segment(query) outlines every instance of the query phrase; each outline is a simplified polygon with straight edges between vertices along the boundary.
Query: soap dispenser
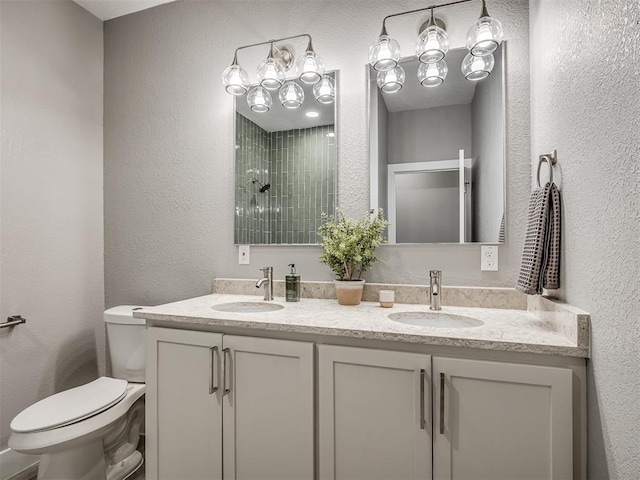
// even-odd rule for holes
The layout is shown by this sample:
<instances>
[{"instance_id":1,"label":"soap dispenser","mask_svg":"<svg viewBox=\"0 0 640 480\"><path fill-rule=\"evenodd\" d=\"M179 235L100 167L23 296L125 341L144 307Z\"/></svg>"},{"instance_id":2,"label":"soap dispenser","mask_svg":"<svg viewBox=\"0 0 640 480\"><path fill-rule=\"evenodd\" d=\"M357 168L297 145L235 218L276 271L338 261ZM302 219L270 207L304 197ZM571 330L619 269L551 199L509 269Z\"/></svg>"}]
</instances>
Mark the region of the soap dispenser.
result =
<instances>
[{"instance_id":1,"label":"soap dispenser","mask_svg":"<svg viewBox=\"0 0 640 480\"><path fill-rule=\"evenodd\" d=\"M295 264L290 264L287 266L292 267L290 273L286 275L285 280L285 288L286 292L285 296L286 302L298 302L300 299L300 275L296 274Z\"/></svg>"}]
</instances>

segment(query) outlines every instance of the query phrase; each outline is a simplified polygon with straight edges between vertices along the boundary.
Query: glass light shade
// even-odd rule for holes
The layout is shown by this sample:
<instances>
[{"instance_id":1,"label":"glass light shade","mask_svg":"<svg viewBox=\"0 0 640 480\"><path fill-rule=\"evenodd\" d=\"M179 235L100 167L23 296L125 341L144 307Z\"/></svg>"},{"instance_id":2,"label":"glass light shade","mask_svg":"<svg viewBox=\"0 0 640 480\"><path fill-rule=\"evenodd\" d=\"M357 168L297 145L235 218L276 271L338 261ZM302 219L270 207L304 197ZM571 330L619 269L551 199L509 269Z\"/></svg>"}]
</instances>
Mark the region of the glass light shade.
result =
<instances>
[{"instance_id":1,"label":"glass light shade","mask_svg":"<svg viewBox=\"0 0 640 480\"><path fill-rule=\"evenodd\" d=\"M466 79L470 81L477 81L486 78L494 68L495 62L493 55L479 56L475 56L470 53L468 53L463 60L461 70Z\"/></svg>"},{"instance_id":2,"label":"glass light shade","mask_svg":"<svg viewBox=\"0 0 640 480\"><path fill-rule=\"evenodd\" d=\"M237 96L245 94L247 92L249 85L249 81L247 73L243 68L236 64L233 64L223 71L222 81L226 91L231 94Z\"/></svg>"},{"instance_id":3,"label":"glass light shade","mask_svg":"<svg viewBox=\"0 0 640 480\"><path fill-rule=\"evenodd\" d=\"M279 95L279 99L283 107L290 109L295 109L300 107L304 101L304 91L294 80L290 80L284 84L280 90Z\"/></svg>"},{"instance_id":4,"label":"glass light shade","mask_svg":"<svg viewBox=\"0 0 640 480\"><path fill-rule=\"evenodd\" d=\"M377 84L382 91L386 93L395 93L402 89L406 75L404 69L400 66L399 66L387 71L382 71L377 74Z\"/></svg>"},{"instance_id":5,"label":"glass light shade","mask_svg":"<svg viewBox=\"0 0 640 480\"><path fill-rule=\"evenodd\" d=\"M418 69L418 79L423 87L435 87L441 85L444 81L448 73L448 68L447 63L443 60L436 63L422 64L421 63Z\"/></svg>"},{"instance_id":6,"label":"glass light shade","mask_svg":"<svg viewBox=\"0 0 640 480\"><path fill-rule=\"evenodd\" d=\"M484 16L477 21L469 30L467 34L467 47L473 56L484 56L492 54L500 45L503 39L503 31L501 23L496 19L488 16Z\"/></svg>"},{"instance_id":7,"label":"glass light shade","mask_svg":"<svg viewBox=\"0 0 640 480\"><path fill-rule=\"evenodd\" d=\"M327 75L323 75L322 79L314 85L313 90L314 95L317 101L322 104L330 104L334 102L335 98L335 82L333 78Z\"/></svg>"},{"instance_id":8,"label":"glass light shade","mask_svg":"<svg viewBox=\"0 0 640 480\"><path fill-rule=\"evenodd\" d=\"M434 24L432 24L421 33L418 38L416 48L416 53L421 63L435 63L443 59L449 49L449 43L448 36L445 30Z\"/></svg>"},{"instance_id":9,"label":"glass light shade","mask_svg":"<svg viewBox=\"0 0 640 480\"><path fill-rule=\"evenodd\" d=\"M254 86L249 92L247 98L247 102L251 110L258 113L263 113L268 111L272 105L272 98L270 93L266 89L261 86Z\"/></svg>"},{"instance_id":10,"label":"glass light shade","mask_svg":"<svg viewBox=\"0 0 640 480\"><path fill-rule=\"evenodd\" d=\"M320 80L324 72L324 63L320 57L312 50L307 50L304 55L300 57L296 63L297 72L298 72L300 80L306 84L314 84Z\"/></svg>"},{"instance_id":11,"label":"glass light shade","mask_svg":"<svg viewBox=\"0 0 640 480\"><path fill-rule=\"evenodd\" d=\"M285 74L282 65L273 58L269 57L258 66L257 75L258 80L261 86L269 90L275 90L281 87L284 82Z\"/></svg>"},{"instance_id":12,"label":"glass light shade","mask_svg":"<svg viewBox=\"0 0 640 480\"><path fill-rule=\"evenodd\" d=\"M369 55L370 63L376 71L386 71L396 67L400 58L400 47L397 41L391 38L387 35L381 35L371 46L369 50Z\"/></svg>"}]
</instances>

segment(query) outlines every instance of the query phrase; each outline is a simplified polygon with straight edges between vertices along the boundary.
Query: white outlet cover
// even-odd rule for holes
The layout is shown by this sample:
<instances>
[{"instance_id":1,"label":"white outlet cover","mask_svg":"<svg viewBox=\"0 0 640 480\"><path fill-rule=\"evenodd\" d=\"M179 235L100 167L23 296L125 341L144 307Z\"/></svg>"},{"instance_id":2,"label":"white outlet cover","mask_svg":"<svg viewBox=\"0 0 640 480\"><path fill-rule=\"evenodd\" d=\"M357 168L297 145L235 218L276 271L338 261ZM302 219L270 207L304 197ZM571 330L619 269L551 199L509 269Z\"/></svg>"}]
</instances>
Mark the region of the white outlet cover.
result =
<instances>
[{"instance_id":1,"label":"white outlet cover","mask_svg":"<svg viewBox=\"0 0 640 480\"><path fill-rule=\"evenodd\" d=\"M249 265L250 263L250 246L248 245L239 245L238 256L238 264L243 265Z\"/></svg>"},{"instance_id":2,"label":"white outlet cover","mask_svg":"<svg viewBox=\"0 0 640 480\"><path fill-rule=\"evenodd\" d=\"M481 245L481 271L498 271L498 246L488 245Z\"/></svg>"}]
</instances>

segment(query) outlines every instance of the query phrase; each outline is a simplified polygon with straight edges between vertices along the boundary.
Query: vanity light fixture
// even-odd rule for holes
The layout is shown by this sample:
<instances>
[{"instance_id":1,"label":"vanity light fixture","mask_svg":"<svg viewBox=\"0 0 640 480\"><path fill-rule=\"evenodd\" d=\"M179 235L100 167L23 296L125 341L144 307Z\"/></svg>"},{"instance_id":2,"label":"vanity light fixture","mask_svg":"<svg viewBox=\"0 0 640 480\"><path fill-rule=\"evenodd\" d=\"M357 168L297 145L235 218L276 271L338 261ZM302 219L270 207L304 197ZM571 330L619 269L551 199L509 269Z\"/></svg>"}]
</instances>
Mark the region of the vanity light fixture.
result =
<instances>
[{"instance_id":1,"label":"vanity light fixture","mask_svg":"<svg viewBox=\"0 0 640 480\"><path fill-rule=\"evenodd\" d=\"M463 60L461 70L466 79L470 81L479 81L489 76L495 65L495 60L493 55L491 54L484 56L475 56L470 53L468 53Z\"/></svg>"},{"instance_id":2,"label":"vanity light fixture","mask_svg":"<svg viewBox=\"0 0 640 480\"><path fill-rule=\"evenodd\" d=\"M397 41L388 36L385 25L383 20L382 31L377 41L372 44L369 50L369 55L370 61L374 69L379 72L391 70L397 66L400 59L400 47Z\"/></svg>"},{"instance_id":3,"label":"vanity light fixture","mask_svg":"<svg viewBox=\"0 0 640 480\"><path fill-rule=\"evenodd\" d=\"M251 110L257 113L263 113L268 111L272 105L272 99L271 95L265 88L260 85L253 87L249 93L247 97L247 102Z\"/></svg>"},{"instance_id":4,"label":"vanity light fixture","mask_svg":"<svg viewBox=\"0 0 640 480\"><path fill-rule=\"evenodd\" d=\"M486 56L492 54L501 44L503 37L503 31L501 23L496 19L489 16L486 5L486 1L482 0L482 10L479 20L469 30L467 34L467 47L473 56Z\"/></svg>"},{"instance_id":5,"label":"vanity light fixture","mask_svg":"<svg viewBox=\"0 0 640 480\"><path fill-rule=\"evenodd\" d=\"M320 81L315 84L313 88L314 95L317 101L322 104L330 104L334 102L335 98L335 82L333 78L327 75L323 75Z\"/></svg>"},{"instance_id":6,"label":"vanity light fixture","mask_svg":"<svg viewBox=\"0 0 640 480\"><path fill-rule=\"evenodd\" d=\"M443 83L448 73L448 68L447 63L443 60L436 63L428 63L430 64L421 63L418 69L418 79L423 87L437 87Z\"/></svg>"},{"instance_id":7,"label":"vanity light fixture","mask_svg":"<svg viewBox=\"0 0 640 480\"><path fill-rule=\"evenodd\" d=\"M285 84L280 90L279 94L279 98L281 103L283 107L290 109L295 109L301 106L304 101L304 92L302 88L293 80L288 80Z\"/></svg>"},{"instance_id":8,"label":"vanity light fixture","mask_svg":"<svg viewBox=\"0 0 640 480\"><path fill-rule=\"evenodd\" d=\"M257 77L261 86L269 90L276 90L280 88L284 82L285 75L285 71L282 63L278 62L275 58L275 50L276 48L275 43L271 43L271 47L267 59L260 63L257 69Z\"/></svg>"},{"instance_id":9,"label":"vanity light fixture","mask_svg":"<svg viewBox=\"0 0 640 480\"><path fill-rule=\"evenodd\" d=\"M386 93L394 93L399 91L403 87L406 76L404 69L399 65L389 70L377 72L377 83L380 89Z\"/></svg>"},{"instance_id":10,"label":"vanity light fixture","mask_svg":"<svg viewBox=\"0 0 640 480\"><path fill-rule=\"evenodd\" d=\"M267 112L272 105L272 97L268 90L276 90L280 89L278 97L281 103L285 108L292 109L298 108L304 103L304 90L292 79L286 80L286 71L292 67L294 59L290 51L286 48L278 45L279 42L304 37L308 39L306 50L296 63L298 77L302 83L311 85L315 84L313 89L316 100L320 103L327 104L335 101L335 81L330 76L324 75L324 62L315 52L312 45L312 38L308 33L242 46L235 50L232 64L223 72L222 81L226 91L232 95L237 96L243 95L248 92L247 101L251 109L256 112ZM257 77L259 85L254 87L249 91L249 81L247 73L238 63L238 52L244 49L263 45L269 45L268 57L257 67Z\"/></svg>"},{"instance_id":11,"label":"vanity light fixture","mask_svg":"<svg viewBox=\"0 0 640 480\"><path fill-rule=\"evenodd\" d=\"M389 36L386 27L386 22L389 18L421 12L430 10L430 18L421 26L416 45L416 54L421 64L418 70L418 79L424 87L434 87L443 83L448 73L448 67L444 59L449 48L449 42L444 23L433 15L436 9L469 2L475 0L457 0L451 2L388 15L383 19L381 34L369 49L369 57L371 65L377 72L377 84L384 93L393 93L400 90L404 81L404 72L398 64L401 57L399 44ZM467 80L476 81L487 77L491 72L495 63L492 53L500 46L503 38L502 24L496 19L489 16L486 5L486 0L481 0L482 8L479 20L469 29L466 42L469 53L462 62L461 69Z\"/></svg>"},{"instance_id":12,"label":"vanity light fixture","mask_svg":"<svg viewBox=\"0 0 640 480\"><path fill-rule=\"evenodd\" d=\"M420 62L426 64L436 63L442 61L449 49L449 43L448 36L445 29L444 22L434 17L434 9L432 8L429 20L423 25L424 29L421 32L418 38L416 48L416 54Z\"/></svg>"},{"instance_id":13,"label":"vanity light fixture","mask_svg":"<svg viewBox=\"0 0 640 480\"><path fill-rule=\"evenodd\" d=\"M306 84L310 85L320 81L324 72L324 63L320 57L315 52L312 45L311 37L309 35L309 41L304 55L299 58L296 64L297 71L299 75L300 80Z\"/></svg>"}]
</instances>

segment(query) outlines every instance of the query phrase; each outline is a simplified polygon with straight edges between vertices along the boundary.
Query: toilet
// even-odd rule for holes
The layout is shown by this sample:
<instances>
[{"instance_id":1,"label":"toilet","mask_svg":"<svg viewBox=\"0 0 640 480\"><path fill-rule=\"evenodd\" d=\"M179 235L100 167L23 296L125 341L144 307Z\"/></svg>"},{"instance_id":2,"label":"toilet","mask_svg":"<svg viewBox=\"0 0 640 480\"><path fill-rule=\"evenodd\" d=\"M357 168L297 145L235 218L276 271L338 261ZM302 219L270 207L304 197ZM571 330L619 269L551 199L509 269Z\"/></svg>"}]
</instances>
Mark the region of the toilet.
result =
<instances>
[{"instance_id":1,"label":"toilet","mask_svg":"<svg viewBox=\"0 0 640 480\"><path fill-rule=\"evenodd\" d=\"M133 318L132 312L143 307L127 305L112 308L104 312L113 377L101 377L84 385L61 392L44 399L25 409L12 420L9 447L18 452L41 456L38 471L38 479L91 479L122 480L137 470L144 462L140 452L136 450L144 423L144 407L146 352L146 336L144 320Z\"/></svg>"}]
</instances>

